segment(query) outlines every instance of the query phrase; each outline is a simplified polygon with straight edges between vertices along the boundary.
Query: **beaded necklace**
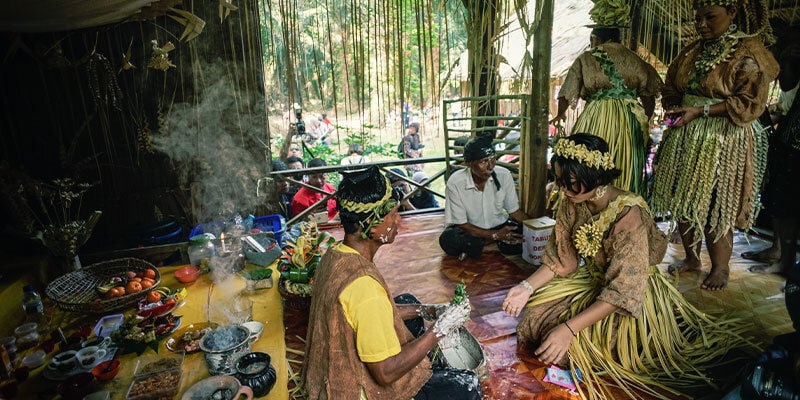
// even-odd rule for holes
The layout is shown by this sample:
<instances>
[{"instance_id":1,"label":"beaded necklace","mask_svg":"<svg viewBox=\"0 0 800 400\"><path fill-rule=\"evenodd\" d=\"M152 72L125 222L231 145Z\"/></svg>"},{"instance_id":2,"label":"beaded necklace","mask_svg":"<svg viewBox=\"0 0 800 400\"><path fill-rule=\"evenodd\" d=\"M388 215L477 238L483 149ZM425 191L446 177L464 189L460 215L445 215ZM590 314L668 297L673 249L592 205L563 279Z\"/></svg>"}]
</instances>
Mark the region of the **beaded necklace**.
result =
<instances>
[{"instance_id":1,"label":"beaded necklace","mask_svg":"<svg viewBox=\"0 0 800 400\"><path fill-rule=\"evenodd\" d=\"M697 90L700 86L700 81L712 70L718 65L729 60L736 49L736 47L743 35L736 31L737 28L735 24L731 24L725 32L717 39L704 42L700 47L694 62L694 67L689 84L689 88L693 93L697 93Z\"/></svg>"}]
</instances>

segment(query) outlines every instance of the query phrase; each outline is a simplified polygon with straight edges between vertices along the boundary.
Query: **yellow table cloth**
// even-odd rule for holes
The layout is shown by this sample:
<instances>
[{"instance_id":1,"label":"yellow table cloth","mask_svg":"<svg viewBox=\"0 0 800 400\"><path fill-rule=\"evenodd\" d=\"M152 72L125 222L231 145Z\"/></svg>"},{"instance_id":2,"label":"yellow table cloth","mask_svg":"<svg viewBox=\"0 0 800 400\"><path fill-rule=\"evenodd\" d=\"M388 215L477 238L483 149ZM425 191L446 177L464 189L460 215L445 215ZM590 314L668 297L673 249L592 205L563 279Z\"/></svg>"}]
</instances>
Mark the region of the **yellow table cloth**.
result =
<instances>
[{"instance_id":1,"label":"yellow table cloth","mask_svg":"<svg viewBox=\"0 0 800 400\"><path fill-rule=\"evenodd\" d=\"M229 323L221 313L215 311L214 305L229 300L233 296L241 292L242 296L253 301L252 320L264 323L264 330L259 340L252 344L252 351L264 352L271 356L271 363L276 371L277 381L269 393L261 399L274 400L284 400L288 398L287 380L288 376L284 335L283 310L280 295L276 287L248 292L244 291L246 280L236 275L221 284L215 284L211 291L210 301L212 305L211 320L222 325ZM160 268L162 286L178 289L185 286L187 290L187 296L184 305L176 310L173 314L182 316L179 329L194 323L207 321L211 274L201 274L197 281L187 285L178 282L173 274L180 266ZM124 399L132 380L137 361L142 364L154 361L165 355L173 355L165 346L166 337L159 342L158 353L149 348L138 357L135 352L119 356L121 367L117 376L110 382L97 384L97 390L110 390L112 399ZM209 376L203 352L186 355L183 363L181 385L177 398L193 384ZM40 375L54 353L50 353L47 358L45 365L31 371L30 377L19 385L19 392L17 398L34 398L50 383ZM56 312L53 316L52 326L76 327L87 323L93 326L101 316L81 316L74 313ZM273 264L273 281L277 283L279 275Z\"/></svg>"}]
</instances>

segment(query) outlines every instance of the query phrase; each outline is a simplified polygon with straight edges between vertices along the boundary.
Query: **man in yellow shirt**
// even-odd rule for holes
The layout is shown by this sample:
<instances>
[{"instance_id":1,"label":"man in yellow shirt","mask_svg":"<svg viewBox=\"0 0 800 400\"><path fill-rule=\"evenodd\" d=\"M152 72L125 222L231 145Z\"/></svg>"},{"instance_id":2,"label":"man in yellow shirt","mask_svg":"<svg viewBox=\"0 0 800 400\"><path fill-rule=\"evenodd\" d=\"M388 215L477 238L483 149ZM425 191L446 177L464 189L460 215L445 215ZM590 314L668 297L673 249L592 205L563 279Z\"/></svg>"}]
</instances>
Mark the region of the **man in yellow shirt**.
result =
<instances>
[{"instance_id":1,"label":"man in yellow shirt","mask_svg":"<svg viewBox=\"0 0 800 400\"><path fill-rule=\"evenodd\" d=\"M416 338L404 322L426 315L432 319L434 313L416 304L396 304L396 300L410 296L392 297L383 277L372 261L379 247L393 242L396 236L399 218L397 203L391 185L375 166L364 170L345 173L339 187L337 203L345 233L345 239L328 250L316 270L306 347L306 361L303 368L303 381L309 399L476 399L481 399L481 390L476 375L470 371L450 369L432 371L427 354L441 338L461 327L470 314L469 302L446 306L430 330L418 327Z\"/></svg>"}]
</instances>

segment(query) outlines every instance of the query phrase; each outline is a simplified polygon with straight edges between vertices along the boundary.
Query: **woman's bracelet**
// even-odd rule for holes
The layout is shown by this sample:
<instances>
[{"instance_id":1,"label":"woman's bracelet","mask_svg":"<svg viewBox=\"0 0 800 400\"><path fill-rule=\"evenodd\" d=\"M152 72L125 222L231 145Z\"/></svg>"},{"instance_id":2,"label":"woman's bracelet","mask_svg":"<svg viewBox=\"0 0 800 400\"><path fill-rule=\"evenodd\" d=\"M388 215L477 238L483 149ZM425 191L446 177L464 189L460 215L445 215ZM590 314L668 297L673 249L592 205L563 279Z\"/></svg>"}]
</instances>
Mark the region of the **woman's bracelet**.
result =
<instances>
[{"instance_id":1,"label":"woman's bracelet","mask_svg":"<svg viewBox=\"0 0 800 400\"><path fill-rule=\"evenodd\" d=\"M524 280L520 282L521 287L522 286L529 291L529 294L532 295L534 291L534 289L531 285L527 280Z\"/></svg>"},{"instance_id":2,"label":"woman's bracelet","mask_svg":"<svg viewBox=\"0 0 800 400\"><path fill-rule=\"evenodd\" d=\"M575 337L577 337L577 333L568 325L567 321L564 321L563 323L573 335Z\"/></svg>"}]
</instances>

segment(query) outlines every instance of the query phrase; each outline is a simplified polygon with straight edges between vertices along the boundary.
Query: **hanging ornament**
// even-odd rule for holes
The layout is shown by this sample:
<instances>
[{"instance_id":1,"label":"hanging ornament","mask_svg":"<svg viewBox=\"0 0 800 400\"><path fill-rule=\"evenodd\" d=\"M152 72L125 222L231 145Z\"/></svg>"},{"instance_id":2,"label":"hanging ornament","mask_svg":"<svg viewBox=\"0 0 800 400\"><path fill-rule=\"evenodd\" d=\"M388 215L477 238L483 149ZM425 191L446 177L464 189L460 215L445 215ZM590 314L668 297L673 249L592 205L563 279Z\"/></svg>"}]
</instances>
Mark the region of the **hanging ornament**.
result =
<instances>
[{"instance_id":1,"label":"hanging ornament","mask_svg":"<svg viewBox=\"0 0 800 400\"><path fill-rule=\"evenodd\" d=\"M137 67L131 63L132 47L133 40L132 38L128 48L126 52L123 56L122 58L122 62L120 67L118 73L122 72L124 70L134 69Z\"/></svg>"},{"instance_id":2,"label":"hanging ornament","mask_svg":"<svg viewBox=\"0 0 800 400\"><path fill-rule=\"evenodd\" d=\"M169 59L168 52L174 50L175 46L169 41L165 43L163 47L159 47L157 40L151 40L153 52L153 56L151 58L148 63L148 67L151 68L160 70L165 71L172 67L176 67Z\"/></svg>"},{"instance_id":3,"label":"hanging ornament","mask_svg":"<svg viewBox=\"0 0 800 400\"><path fill-rule=\"evenodd\" d=\"M229 16L231 11L238 10L238 7L232 4L232 0L219 0L219 12L220 22L223 22L225 18Z\"/></svg>"},{"instance_id":4,"label":"hanging ornament","mask_svg":"<svg viewBox=\"0 0 800 400\"><path fill-rule=\"evenodd\" d=\"M184 31L179 39L181 41L190 41L199 35L203 30L206 22L194 14L185 10L171 8L168 10L178 15L168 14L168 16L185 27Z\"/></svg>"}]
</instances>

